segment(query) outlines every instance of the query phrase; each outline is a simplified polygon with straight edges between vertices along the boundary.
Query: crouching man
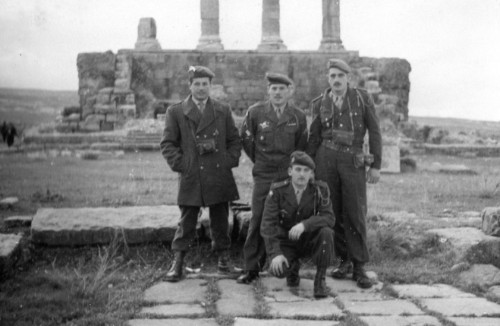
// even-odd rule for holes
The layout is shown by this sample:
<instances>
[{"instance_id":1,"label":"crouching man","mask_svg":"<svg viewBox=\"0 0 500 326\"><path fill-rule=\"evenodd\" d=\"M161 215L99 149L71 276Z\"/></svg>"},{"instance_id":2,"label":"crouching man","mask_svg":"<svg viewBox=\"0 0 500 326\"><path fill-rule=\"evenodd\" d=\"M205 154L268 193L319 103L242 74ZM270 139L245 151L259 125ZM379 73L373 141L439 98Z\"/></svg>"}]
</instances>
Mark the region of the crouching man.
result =
<instances>
[{"instance_id":1,"label":"crouching man","mask_svg":"<svg viewBox=\"0 0 500 326\"><path fill-rule=\"evenodd\" d=\"M314 298L323 298L329 295L325 280L326 270L334 256L333 241L333 229L335 222L327 184L321 181L314 181L315 162L305 152L296 151L291 154L290 165L288 171L290 178L272 184L268 195L266 199L260 232L264 240L270 263L270 273L279 278L286 277L287 285L291 287L299 286L300 280L299 272L300 266L300 257L312 257L317 269L314 281Z\"/></svg>"}]
</instances>

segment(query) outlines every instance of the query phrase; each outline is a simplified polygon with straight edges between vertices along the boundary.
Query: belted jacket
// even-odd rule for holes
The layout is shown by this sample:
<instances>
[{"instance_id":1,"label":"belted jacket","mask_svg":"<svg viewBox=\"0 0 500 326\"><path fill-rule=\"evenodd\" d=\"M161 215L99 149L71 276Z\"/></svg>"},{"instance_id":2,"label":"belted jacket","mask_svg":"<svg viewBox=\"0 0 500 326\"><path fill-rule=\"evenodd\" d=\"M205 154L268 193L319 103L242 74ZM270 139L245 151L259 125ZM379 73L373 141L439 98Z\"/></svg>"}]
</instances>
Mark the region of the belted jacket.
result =
<instances>
[{"instance_id":1,"label":"belted jacket","mask_svg":"<svg viewBox=\"0 0 500 326\"><path fill-rule=\"evenodd\" d=\"M369 141L369 151L374 157L374 161L371 166L378 169L381 167L382 143L379 121L375 111L373 100L365 90L348 87L347 91L344 97L341 108L334 105L331 95L331 88L327 89L322 95L312 101L313 120L310 127L308 145L307 151L310 156L315 157L316 152L323 140L332 140L332 129L354 132L354 138L351 146L362 151L365 135L368 130Z\"/></svg>"},{"instance_id":2,"label":"belted jacket","mask_svg":"<svg viewBox=\"0 0 500 326\"><path fill-rule=\"evenodd\" d=\"M307 144L307 129L306 118L304 112L293 105L287 104L279 120L271 103L267 101L257 103L249 108L242 126L241 134L244 151L255 165L272 168L287 167L290 154L296 150L304 150Z\"/></svg>"},{"instance_id":3,"label":"belted jacket","mask_svg":"<svg viewBox=\"0 0 500 326\"><path fill-rule=\"evenodd\" d=\"M299 204L297 200L290 178L286 180L272 184L268 195L266 199L260 231L265 243L267 253L271 259L281 254L280 241L288 239L288 233L291 228L299 223L303 223L305 227L305 232L314 232L324 227L329 227L333 228L335 224L335 219L329 194L328 185L322 181L311 181L303 193Z\"/></svg>"},{"instance_id":4,"label":"belted jacket","mask_svg":"<svg viewBox=\"0 0 500 326\"><path fill-rule=\"evenodd\" d=\"M202 114L189 95L183 102L172 105L167 109L165 126L160 146L162 155L172 170L179 173L178 205L195 206L207 206L223 202L238 200L239 196L231 168L238 166L241 153L241 141L229 106L210 98L209 98ZM201 155L197 144L207 142L211 144L206 152Z\"/></svg>"}]
</instances>

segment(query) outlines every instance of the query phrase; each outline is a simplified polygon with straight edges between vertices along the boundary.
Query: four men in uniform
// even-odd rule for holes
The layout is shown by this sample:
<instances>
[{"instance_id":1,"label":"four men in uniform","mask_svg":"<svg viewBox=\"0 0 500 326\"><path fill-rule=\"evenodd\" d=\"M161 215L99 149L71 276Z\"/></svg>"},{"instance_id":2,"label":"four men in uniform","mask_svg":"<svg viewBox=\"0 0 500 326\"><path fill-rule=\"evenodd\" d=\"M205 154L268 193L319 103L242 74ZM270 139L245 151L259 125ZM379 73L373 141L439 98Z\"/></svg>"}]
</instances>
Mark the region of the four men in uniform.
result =
<instances>
[{"instance_id":1,"label":"four men in uniform","mask_svg":"<svg viewBox=\"0 0 500 326\"><path fill-rule=\"evenodd\" d=\"M376 183L380 176L381 154L381 137L378 121L371 98L364 90L348 87L349 66L343 60L333 59L328 62L328 80L331 87L312 102L313 119L308 136L305 113L288 102L293 91L290 77L276 73L267 73L269 100L252 105L248 110L239 135L236 129L229 107L211 98L209 91L214 74L207 68L199 66L189 68L191 96L168 109L161 151L173 171L179 172L180 182L178 201L181 211L181 217L172 246L175 255L173 264L166 277L168 281L177 281L181 279L184 256L195 233L196 221L201 206L209 206L210 214L213 250L219 253L219 272L228 271L227 250L230 246L228 227L228 202L239 199L231 168L238 166L241 146L254 164L252 171L254 184L251 203L252 215L244 247L245 272L236 281L247 284L257 279L268 255L271 274L280 277L286 277L288 286L297 286L299 282L300 257L311 255L317 268L314 284L314 296L320 298L328 295L325 283L326 270L335 252L342 262L332 273L333 278L345 278L352 271L352 277L361 288L371 287L371 282L363 268L368 259L365 218L367 207L365 182ZM370 155L362 152L366 130L369 134Z\"/></svg>"}]
</instances>

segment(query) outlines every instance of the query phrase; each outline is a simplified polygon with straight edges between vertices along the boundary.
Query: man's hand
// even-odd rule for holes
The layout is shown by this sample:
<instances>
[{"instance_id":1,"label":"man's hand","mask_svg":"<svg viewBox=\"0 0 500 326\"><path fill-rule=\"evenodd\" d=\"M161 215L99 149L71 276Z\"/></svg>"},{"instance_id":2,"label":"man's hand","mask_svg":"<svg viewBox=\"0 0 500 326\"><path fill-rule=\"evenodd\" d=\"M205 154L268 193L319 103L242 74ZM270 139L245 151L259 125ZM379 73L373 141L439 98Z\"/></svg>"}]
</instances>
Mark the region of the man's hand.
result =
<instances>
[{"instance_id":1,"label":"man's hand","mask_svg":"<svg viewBox=\"0 0 500 326\"><path fill-rule=\"evenodd\" d=\"M301 235L305 230L305 227L303 223L298 223L300 224L297 224L289 230L289 239L295 241L299 239Z\"/></svg>"},{"instance_id":2,"label":"man's hand","mask_svg":"<svg viewBox=\"0 0 500 326\"><path fill-rule=\"evenodd\" d=\"M289 265L288 261L284 255L279 255L275 257L274 257L272 261L271 260L270 269L272 274L276 276L282 276L285 270L283 266L284 263L288 269Z\"/></svg>"},{"instance_id":3,"label":"man's hand","mask_svg":"<svg viewBox=\"0 0 500 326\"><path fill-rule=\"evenodd\" d=\"M367 172L367 182L371 184L375 184L379 181L380 177L380 169L370 168L369 169Z\"/></svg>"}]
</instances>

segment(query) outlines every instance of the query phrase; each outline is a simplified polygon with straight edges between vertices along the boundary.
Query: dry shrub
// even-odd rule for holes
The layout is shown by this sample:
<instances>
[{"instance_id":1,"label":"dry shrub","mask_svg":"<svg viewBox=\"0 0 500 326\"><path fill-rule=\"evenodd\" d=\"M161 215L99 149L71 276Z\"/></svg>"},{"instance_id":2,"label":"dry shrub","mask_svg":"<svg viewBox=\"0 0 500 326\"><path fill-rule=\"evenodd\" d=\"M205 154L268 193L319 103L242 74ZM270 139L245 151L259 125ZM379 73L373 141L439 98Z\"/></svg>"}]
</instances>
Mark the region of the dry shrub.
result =
<instances>
[{"instance_id":1,"label":"dry shrub","mask_svg":"<svg viewBox=\"0 0 500 326\"><path fill-rule=\"evenodd\" d=\"M86 160L97 160L99 156L99 153L94 151L86 151L82 153L81 154L81 159Z\"/></svg>"}]
</instances>

